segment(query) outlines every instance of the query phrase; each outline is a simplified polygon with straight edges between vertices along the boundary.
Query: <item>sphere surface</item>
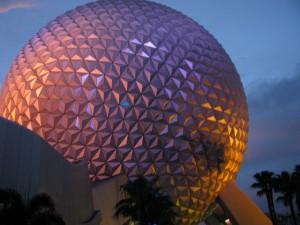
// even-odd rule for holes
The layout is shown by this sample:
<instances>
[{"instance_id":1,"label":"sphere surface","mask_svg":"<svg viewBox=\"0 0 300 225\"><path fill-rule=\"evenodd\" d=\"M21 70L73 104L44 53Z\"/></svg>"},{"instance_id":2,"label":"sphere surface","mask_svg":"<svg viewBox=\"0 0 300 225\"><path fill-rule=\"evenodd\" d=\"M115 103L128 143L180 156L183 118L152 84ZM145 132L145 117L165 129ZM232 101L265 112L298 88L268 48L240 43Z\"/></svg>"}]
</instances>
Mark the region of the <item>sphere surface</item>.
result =
<instances>
[{"instance_id":1,"label":"sphere surface","mask_svg":"<svg viewBox=\"0 0 300 225\"><path fill-rule=\"evenodd\" d=\"M174 10L156 3L138 0L104 0L83 5L60 16L41 29L25 46L14 61L3 86L0 104L0 115L16 122L32 130L48 141L58 152L71 162L85 157L88 161L91 182L126 173L131 179L140 174L150 178L158 175L160 186L174 198L181 218L178 224L195 224L200 220L208 206L213 202L226 181L234 180L241 164L246 147L248 127L248 117L246 100L242 84L234 66L223 48L206 30L189 18Z\"/></svg>"}]
</instances>

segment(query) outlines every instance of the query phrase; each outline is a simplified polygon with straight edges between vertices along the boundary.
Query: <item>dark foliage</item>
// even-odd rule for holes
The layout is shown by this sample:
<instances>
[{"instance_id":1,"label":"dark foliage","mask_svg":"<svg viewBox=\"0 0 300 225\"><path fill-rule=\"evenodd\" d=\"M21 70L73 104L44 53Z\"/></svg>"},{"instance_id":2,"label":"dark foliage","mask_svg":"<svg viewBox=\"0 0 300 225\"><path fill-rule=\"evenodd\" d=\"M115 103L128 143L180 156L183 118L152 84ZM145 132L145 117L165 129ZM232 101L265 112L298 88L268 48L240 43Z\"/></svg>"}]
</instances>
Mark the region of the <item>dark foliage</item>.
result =
<instances>
[{"instance_id":1,"label":"dark foliage","mask_svg":"<svg viewBox=\"0 0 300 225\"><path fill-rule=\"evenodd\" d=\"M280 173L282 174L276 176L276 178L274 178L274 184L275 182L274 189L275 191L281 193L281 195L277 197L277 201L279 202L283 202L284 205L289 207L290 209L291 215L293 220L293 224L296 225L297 225L297 221L296 214L294 209L294 205L293 200L295 196L296 189L295 182L292 178L291 174L289 172L285 171L284 171Z\"/></svg>"},{"instance_id":2,"label":"dark foliage","mask_svg":"<svg viewBox=\"0 0 300 225\"><path fill-rule=\"evenodd\" d=\"M273 193L273 189L274 173L269 171L261 171L260 173L256 173L254 176L256 183L254 183L250 186L253 188L259 189L257 192L257 196L261 197L261 196L265 195L267 199L270 216L273 223L273 225L277 225L275 208L274 205Z\"/></svg>"},{"instance_id":3,"label":"dark foliage","mask_svg":"<svg viewBox=\"0 0 300 225\"><path fill-rule=\"evenodd\" d=\"M132 222L138 222L139 225L150 225L154 224L159 225L170 225L174 224L174 220L177 215L173 210L174 205L169 196L162 193L159 187L154 184L158 181L156 179L149 181L140 175L135 181L129 181L125 184L121 186L121 189L124 193L126 198L120 201L116 204L115 209L114 217L118 219L121 215L122 216L128 219L125 224Z\"/></svg>"},{"instance_id":4,"label":"dark foliage","mask_svg":"<svg viewBox=\"0 0 300 225\"><path fill-rule=\"evenodd\" d=\"M289 207L290 211L290 215L285 215L285 217L288 216L289 220L295 225L299 225L299 217L297 220L297 214L294 205L295 203L298 213L298 218L300 215L300 165L295 165L294 170L292 173L285 171L283 171L279 174L275 176L273 172L267 171L261 171L260 173L256 173L254 176L257 182L251 185L250 187L259 189L257 193L259 197L266 195L267 198L270 216L272 220L274 225L276 224L280 224L284 223L283 217L277 218L280 219L280 223L277 223L277 220L274 207L273 196L273 191L279 194L275 201L282 203L287 207Z\"/></svg>"},{"instance_id":5,"label":"dark foliage","mask_svg":"<svg viewBox=\"0 0 300 225\"><path fill-rule=\"evenodd\" d=\"M297 207L298 213L300 216L300 165L296 165L292 174L292 178L294 182L295 188L296 205Z\"/></svg>"},{"instance_id":6,"label":"dark foliage","mask_svg":"<svg viewBox=\"0 0 300 225\"><path fill-rule=\"evenodd\" d=\"M44 193L37 194L31 199L25 203L21 196L17 191L10 189L0 189L0 224L11 225L65 225L65 223L60 215L56 212L55 208L55 204L50 196Z\"/></svg>"}]
</instances>

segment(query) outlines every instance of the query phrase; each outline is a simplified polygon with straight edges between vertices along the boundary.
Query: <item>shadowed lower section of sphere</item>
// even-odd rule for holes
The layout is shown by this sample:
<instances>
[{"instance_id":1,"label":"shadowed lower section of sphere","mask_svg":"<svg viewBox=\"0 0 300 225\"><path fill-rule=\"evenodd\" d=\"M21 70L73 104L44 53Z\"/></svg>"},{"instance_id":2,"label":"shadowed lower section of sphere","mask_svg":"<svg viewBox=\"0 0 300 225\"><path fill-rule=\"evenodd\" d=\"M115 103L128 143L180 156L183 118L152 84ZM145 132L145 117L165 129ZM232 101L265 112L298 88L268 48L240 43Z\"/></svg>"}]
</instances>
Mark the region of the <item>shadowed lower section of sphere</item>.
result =
<instances>
[{"instance_id":1,"label":"shadowed lower section of sphere","mask_svg":"<svg viewBox=\"0 0 300 225\"><path fill-rule=\"evenodd\" d=\"M248 127L248 116L246 100L242 84L234 66L223 48L205 29L181 13L162 5L148 1L120 0L108 1L104 0L87 4L67 12L47 24L26 44L13 63L3 86L0 104L0 114L36 132L55 148L58 152L71 162L83 158L88 159L91 182L105 179L125 172L129 178L135 178L139 173L150 179L158 175L160 186L171 195L176 204L180 215L179 224L196 224L216 197L226 181L234 180L241 164L246 147Z\"/></svg>"}]
</instances>

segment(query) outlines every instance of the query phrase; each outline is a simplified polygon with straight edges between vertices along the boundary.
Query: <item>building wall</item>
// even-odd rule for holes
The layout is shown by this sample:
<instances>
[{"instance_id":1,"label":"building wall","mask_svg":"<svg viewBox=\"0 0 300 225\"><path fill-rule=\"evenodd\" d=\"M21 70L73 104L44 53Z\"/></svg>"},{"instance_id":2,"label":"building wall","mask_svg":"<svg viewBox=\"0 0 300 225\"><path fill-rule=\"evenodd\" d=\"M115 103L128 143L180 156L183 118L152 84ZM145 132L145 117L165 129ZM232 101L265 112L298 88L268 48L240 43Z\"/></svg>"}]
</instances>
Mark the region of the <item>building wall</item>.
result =
<instances>
[{"instance_id":1,"label":"building wall","mask_svg":"<svg viewBox=\"0 0 300 225\"><path fill-rule=\"evenodd\" d=\"M100 225L100 213L95 212L93 202L90 182L86 163L82 161L74 164L69 162L56 152L52 147L36 134L20 126L13 122L0 118L0 188L12 188L17 190L25 199L34 195L40 192L47 192L54 200L58 211L62 214L64 219L68 225L85 224Z\"/></svg>"},{"instance_id":2,"label":"building wall","mask_svg":"<svg viewBox=\"0 0 300 225\"><path fill-rule=\"evenodd\" d=\"M219 199L219 203L223 209L227 214L229 218L232 222L232 224L245 225L272 225L271 221L255 204L235 183L229 181L224 189L220 192Z\"/></svg>"},{"instance_id":3,"label":"building wall","mask_svg":"<svg viewBox=\"0 0 300 225\"><path fill-rule=\"evenodd\" d=\"M125 221L122 217L118 220L117 220L113 218L114 211L114 207L118 201L122 199L124 197L121 192L120 187L122 184L126 183L127 179L126 175L119 175L103 181L92 184L92 190L94 202L94 205L97 210L101 211L102 224L105 225L122 225Z\"/></svg>"}]
</instances>

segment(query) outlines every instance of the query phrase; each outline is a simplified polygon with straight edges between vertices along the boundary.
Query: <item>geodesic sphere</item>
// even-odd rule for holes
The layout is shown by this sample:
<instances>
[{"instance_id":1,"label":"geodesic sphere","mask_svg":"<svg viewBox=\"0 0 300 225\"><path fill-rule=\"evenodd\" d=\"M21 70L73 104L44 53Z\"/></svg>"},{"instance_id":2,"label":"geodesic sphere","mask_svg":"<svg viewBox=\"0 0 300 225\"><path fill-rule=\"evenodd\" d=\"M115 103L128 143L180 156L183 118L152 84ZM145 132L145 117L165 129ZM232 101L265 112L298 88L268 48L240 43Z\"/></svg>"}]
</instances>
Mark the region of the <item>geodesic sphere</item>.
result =
<instances>
[{"instance_id":1,"label":"geodesic sphere","mask_svg":"<svg viewBox=\"0 0 300 225\"><path fill-rule=\"evenodd\" d=\"M124 173L132 179L140 173L149 178L158 176L161 187L173 197L180 215L179 224L195 224L200 220L208 206L213 202L226 181L234 180L241 164L246 147L248 124L247 106L242 84L234 66L223 48L206 30L192 20L177 11L156 3L139 0L104 0L83 5L60 16L41 29L25 46L14 61L3 86L0 104L0 114L34 131L46 140L62 155L71 162L86 157L92 182Z\"/></svg>"}]
</instances>

